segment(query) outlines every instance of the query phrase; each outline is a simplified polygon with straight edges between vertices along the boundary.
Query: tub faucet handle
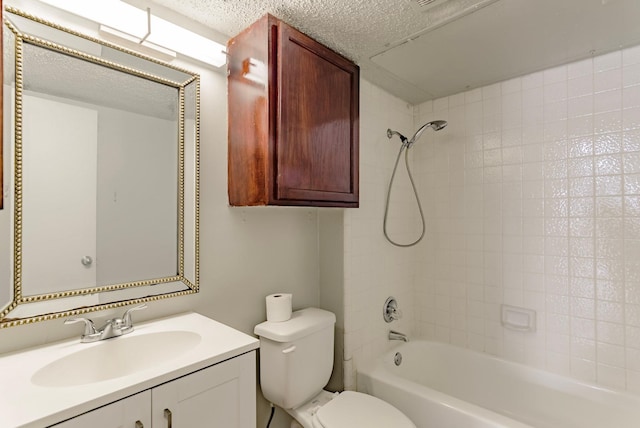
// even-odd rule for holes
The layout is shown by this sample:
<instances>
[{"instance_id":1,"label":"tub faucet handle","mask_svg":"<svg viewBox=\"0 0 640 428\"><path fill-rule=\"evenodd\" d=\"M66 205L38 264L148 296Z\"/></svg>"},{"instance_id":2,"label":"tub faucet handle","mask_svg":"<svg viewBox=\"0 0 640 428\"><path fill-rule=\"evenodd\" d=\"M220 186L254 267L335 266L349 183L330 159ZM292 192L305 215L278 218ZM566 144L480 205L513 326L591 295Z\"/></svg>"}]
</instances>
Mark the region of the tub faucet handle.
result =
<instances>
[{"instance_id":1,"label":"tub faucet handle","mask_svg":"<svg viewBox=\"0 0 640 428\"><path fill-rule=\"evenodd\" d=\"M386 322L389 323L395 320L398 320L402 318L402 311L399 309L397 301L394 297L389 297L385 302L383 309L383 317Z\"/></svg>"}]
</instances>

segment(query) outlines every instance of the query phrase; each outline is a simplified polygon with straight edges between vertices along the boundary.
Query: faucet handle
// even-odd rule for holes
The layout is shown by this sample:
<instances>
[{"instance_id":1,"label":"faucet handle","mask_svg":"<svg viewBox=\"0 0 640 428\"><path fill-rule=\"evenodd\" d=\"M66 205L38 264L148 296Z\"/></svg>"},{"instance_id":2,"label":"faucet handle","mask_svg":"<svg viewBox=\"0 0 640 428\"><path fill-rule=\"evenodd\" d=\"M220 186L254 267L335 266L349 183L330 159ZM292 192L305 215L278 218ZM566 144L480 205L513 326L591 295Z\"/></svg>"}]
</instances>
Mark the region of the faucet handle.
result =
<instances>
[{"instance_id":1,"label":"faucet handle","mask_svg":"<svg viewBox=\"0 0 640 428\"><path fill-rule=\"evenodd\" d=\"M76 318L69 318L64 321L64 325L71 324L72 324L80 322L84 322L85 324L85 329L83 335L83 336L87 336L98 333L97 332L97 331L94 324L92 320L87 318L78 317Z\"/></svg>"},{"instance_id":2,"label":"faucet handle","mask_svg":"<svg viewBox=\"0 0 640 428\"><path fill-rule=\"evenodd\" d=\"M139 310L142 310L147 308L147 304L144 304L131 308L126 311L125 312L122 318L124 322L124 327L127 328L132 328L133 326L131 315L131 312Z\"/></svg>"},{"instance_id":3,"label":"faucet handle","mask_svg":"<svg viewBox=\"0 0 640 428\"><path fill-rule=\"evenodd\" d=\"M389 297L385 302L383 309L383 317L385 322L389 323L395 320L398 320L402 318L402 312L399 308L397 300L393 297Z\"/></svg>"}]
</instances>

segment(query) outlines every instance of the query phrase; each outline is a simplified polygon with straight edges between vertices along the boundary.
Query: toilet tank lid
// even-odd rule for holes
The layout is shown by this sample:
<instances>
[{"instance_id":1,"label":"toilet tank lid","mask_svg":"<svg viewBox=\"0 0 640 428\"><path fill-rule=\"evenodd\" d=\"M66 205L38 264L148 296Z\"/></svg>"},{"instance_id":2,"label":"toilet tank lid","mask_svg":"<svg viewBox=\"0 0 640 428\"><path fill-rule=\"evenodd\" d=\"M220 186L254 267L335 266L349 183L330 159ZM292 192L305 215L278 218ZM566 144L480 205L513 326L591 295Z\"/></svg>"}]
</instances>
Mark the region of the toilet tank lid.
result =
<instances>
[{"instance_id":1,"label":"toilet tank lid","mask_svg":"<svg viewBox=\"0 0 640 428\"><path fill-rule=\"evenodd\" d=\"M301 310L292 312L292 316L289 320L281 322L266 321L255 326L254 333L259 336L278 342L291 342L335 324L336 316L331 312L316 308L307 308Z\"/></svg>"}]
</instances>

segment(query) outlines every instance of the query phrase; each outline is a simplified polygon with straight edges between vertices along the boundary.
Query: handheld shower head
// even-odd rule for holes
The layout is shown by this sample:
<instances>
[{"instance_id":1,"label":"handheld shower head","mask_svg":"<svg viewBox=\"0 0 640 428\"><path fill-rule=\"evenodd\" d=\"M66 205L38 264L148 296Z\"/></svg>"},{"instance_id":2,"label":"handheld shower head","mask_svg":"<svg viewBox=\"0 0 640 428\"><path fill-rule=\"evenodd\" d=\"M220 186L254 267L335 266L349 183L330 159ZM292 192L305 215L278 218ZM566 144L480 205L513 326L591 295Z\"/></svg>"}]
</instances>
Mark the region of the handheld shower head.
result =
<instances>
[{"instance_id":1,"label":"handheld shower head","mask_svg":"<svg viewBox=\"0 0 640 428\"><path fill-rule=\"evenodd\" d=\"M447 122L442 120L435 120L427 123L420 127L413 136L410 141L399 132L388 129L387 136L390 140L394 135L398 135L402 142L402 145L398 153L389 184L386 201L383 223L383 233L386 239L392 244L399 247L411 247L421 241L425 235L426 227L425 219L420 200L411 172L409 164L408 149L412 146L414 142L418 140L422 133L429 127L436 131L440 130L447 126ZM387 233L387 222L388 216L390 195L398 164L402 153L405 149L405 163L408 176L412 186L420 214L422 229L420 236L412 242L407 244L402 244L394 241Z\"/></svg>"},{"instance_id":2,"label":"handheld shower head","mask_svg":"<svg viewBox=\"0 0 640 428\"><path fill-rule=\"evenodd\" d=\"M432 121L425 124L419 128L409 142L409 147L416 142L427 128L431 128L435 131L438 131L442 129L447 126L447 122L443 120L435 120L437 121Z\"/></svg>"},{"instance_id":3,"label":"handheld shower head","mask_svg":"<svg viewBox=\"0 0 640 428\"><path fill-rule=\"evenodd\" d=\"M443 120L437 120L435 121L429 122L429 125L436 131L438 131L444 128L448 125L448 122Z\"/></svg>"}]
</instances>

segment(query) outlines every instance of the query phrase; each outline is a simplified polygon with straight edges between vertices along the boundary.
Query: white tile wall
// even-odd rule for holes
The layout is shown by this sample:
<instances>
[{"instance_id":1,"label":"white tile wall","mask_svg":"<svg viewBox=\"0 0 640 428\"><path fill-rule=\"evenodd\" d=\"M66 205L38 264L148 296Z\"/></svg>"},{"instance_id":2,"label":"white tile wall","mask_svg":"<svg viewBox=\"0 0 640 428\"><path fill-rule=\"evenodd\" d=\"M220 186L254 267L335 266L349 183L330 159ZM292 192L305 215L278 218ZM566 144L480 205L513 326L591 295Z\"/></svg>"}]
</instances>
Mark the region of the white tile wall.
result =
<instances>
[{"instance_id":1,"label":"white tile wall","mask_svg":"<svg viewBox=\"0 0 640 428\"><path fill-rule=\"evenodd\" d=\"M385 134L388 127L410 136L414 129L413 107L365 81L361 81L361 91L360 129L360 209L345 210L344 217L345 230L344 239L345 260L344 264L345 348L344 353L345 389L354 389L357 362L386 350L390 346L387 336L389 325L382 320L382 307L387 297L392 295L397 298L403 311L403 319L392 324L394 329L413 335L413 280L415 267L418 263L416 248L397 248L386 242L382 230L384 207L388 183L401 142L396 136L390 141ZM406 242L420 232L417 209L414 205L409 183L402 163L398 168L389 215L389 234L400 242Z\"/></svg>"},{"instance_id":2,"label":"white tile wall","mask_svg":"<svg viewBox=\"0 0 640 428\"><path fill-rule=\"evenodd\" d=\"M415 333L425 338L449 342L588 381L640 392L640 46L559 67L415 106L415 129L427 120L448 119L449 127L438 133L429 133L415 148L415 166L428 224L428 238L419 246L414 289ZM536 333L514 333L501 327L498 310L501 302L537 310L538 322Z\"/></svg>"},{"instance_id":3,"label":"white tile wall","mask_svg":"<svg viewBox=\"0 0 640 428\"><path fill-rule=\"evenodd\" d=\"M345 211L345 388L354 389L357 363L395 345L386 339L390 327L417 337L440 340L603 385L640 392L640 46L550 69L412 107L363 80L361 90L361 208ZM423 123L437 119L449 120L449 126L438 133L427 131L412 151L410 159L427 218L427 236L417 247L402 250L387 243L381 233L386 191L400 141L385 137L388 126L408 136ZM418 213L402 163L391 201L389 232L404 243L419 235ZM500 303L533 308L537 313L537 332L526 334L505 330L499 322ZM406 317L390 326L381 319L382 304L389 294L398 298Z\"/></svg>"}]
</instances>

